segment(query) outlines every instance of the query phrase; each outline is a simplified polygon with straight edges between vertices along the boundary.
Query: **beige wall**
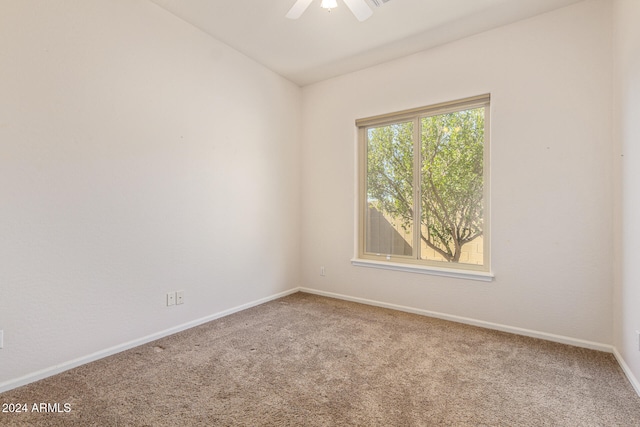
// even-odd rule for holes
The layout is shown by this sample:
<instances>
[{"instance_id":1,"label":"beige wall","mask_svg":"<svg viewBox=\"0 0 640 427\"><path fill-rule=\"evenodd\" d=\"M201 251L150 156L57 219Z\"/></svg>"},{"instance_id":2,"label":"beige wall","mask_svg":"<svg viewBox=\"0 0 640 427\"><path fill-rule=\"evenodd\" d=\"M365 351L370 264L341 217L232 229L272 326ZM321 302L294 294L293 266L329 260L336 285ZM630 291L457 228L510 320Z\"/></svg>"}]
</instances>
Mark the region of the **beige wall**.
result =
<instances>
[{"instance_id":1,"label":"beige wall","mask_svg":"<svg viewBox=\"0 0 640 427\"><path fill-rule=\"evenodd\" d=\"M316 290L526 329L606 345L612 344L612 243L611 84L611 6L608 0L590 0L530 19L371 68L303 88L303 100L303 285ZM491 93L491 228L492 268L496 279L491 283L353 266L356 208L356 119L473 96ZM325 266L326 276L319 276L319 266Z\"/></svg>"},{"instance_id":2,"label":"beige wall","mask_svg":"<svg viewBox=\"0 0 640 427\"><path fill-rule=\"evenodd\" d=\"M0 327L4 332L4 348L0 350L0 386L40 375L45 370L165 331L191 321L288 290L299 285L300 161L301 89L146 0L51 1L31 0L3 0L0 15ZM185 304L166 308L165 293L184 289Z\"/></svg>"},{"instance_id":3,"label":"beige wall","mask_svg":"<svg viewBox=\"0 0 640 427\"><path fill-rule=\"evenodd\" d=\"M614 135L615 141L614 160L616 168L616 202L615 206L616 220L616 283L614 295L615 318L614 325L614 343L617 350L636 380L634 385L640 394L640 357L639 338L636 331L640 331L640 264L637 259L640 252L640 71L640 27L637 22L640 15L640 2L635 0L613 0L614 50Z\"/></svg>"}]
</instances>

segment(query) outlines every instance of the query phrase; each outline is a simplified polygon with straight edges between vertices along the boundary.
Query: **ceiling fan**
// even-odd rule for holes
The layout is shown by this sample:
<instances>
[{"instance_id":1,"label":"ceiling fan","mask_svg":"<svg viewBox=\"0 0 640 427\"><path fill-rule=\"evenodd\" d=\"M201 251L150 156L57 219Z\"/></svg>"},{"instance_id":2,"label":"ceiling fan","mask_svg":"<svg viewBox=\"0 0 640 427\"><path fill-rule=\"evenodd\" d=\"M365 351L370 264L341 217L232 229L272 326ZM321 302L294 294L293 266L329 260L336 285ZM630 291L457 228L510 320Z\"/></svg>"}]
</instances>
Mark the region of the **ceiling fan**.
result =
<instances>
[{"instance_id":1,"label":"ceiling fan","mask_svg":"<svg viewBox=\"0 0 640 427\"><path fill-rule=\"evenodd\" d=\"M360 22L365 21L374 13L365 0L343 0L346 5ZM314 0L297 0L295 3L286 15L287 18L292 19L298 19ZM330 10L333 8L337 7L337 0L322 0L321 7ZM378 7L391 0L371 0L374 5Z\"/></svg>"}]
</instances>

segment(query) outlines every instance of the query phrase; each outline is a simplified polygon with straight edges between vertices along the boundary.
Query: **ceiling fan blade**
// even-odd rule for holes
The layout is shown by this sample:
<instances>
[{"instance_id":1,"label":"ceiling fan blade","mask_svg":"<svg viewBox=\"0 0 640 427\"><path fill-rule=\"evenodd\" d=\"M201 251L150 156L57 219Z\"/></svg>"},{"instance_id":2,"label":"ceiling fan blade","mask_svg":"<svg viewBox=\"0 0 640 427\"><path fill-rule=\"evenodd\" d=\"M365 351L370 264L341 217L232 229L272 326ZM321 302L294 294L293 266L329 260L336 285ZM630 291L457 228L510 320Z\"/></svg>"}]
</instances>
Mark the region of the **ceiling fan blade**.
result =
<instances>
[{"instance_id":1,"label":"ceiling fan blade","mask_svg":"<svg viewBox=\"0 0 640 427\"><path fill-rule=\"evenodd\" d=\"M292 19L297 19L301 16L311 3L314 0L297 0L295 4L291 8L286 15L287 18Z\"/></svg>"},{"instance_id":2,"label":"ceiling fan blade","mask_svg":"<svg viewBox=\"0 0 640 427\"><path fill-rule=\"evenodd\" d=\"M370 17L373 13L372 9L368 6L365 0L343 0L347 6L355 16L360 22L364 21Z\"/></svg>"}]
</instances>

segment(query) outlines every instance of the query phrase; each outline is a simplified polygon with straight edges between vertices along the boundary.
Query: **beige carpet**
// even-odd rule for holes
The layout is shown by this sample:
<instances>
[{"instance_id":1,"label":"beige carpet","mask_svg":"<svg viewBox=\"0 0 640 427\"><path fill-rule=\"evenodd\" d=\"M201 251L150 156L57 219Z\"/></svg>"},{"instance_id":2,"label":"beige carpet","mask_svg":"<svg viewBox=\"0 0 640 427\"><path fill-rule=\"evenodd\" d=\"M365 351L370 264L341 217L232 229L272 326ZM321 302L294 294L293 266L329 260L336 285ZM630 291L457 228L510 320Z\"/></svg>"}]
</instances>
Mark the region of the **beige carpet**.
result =
<instances>
[{"instance_id":1,"label":"beige carpet","mask_svg":"<svg viewBox=\"0 0 640 427\"><path fill-rule=\"evenodd\" d=\"M636 395L612 355L390 310L298 293L101 360L0 395L0 403L27 403L28 413L0 414L0 425L121 426L623 426L640 426L640 398ZM32 412L33 403L59 403L58 412Z\"/></svg>"}]
</instances>

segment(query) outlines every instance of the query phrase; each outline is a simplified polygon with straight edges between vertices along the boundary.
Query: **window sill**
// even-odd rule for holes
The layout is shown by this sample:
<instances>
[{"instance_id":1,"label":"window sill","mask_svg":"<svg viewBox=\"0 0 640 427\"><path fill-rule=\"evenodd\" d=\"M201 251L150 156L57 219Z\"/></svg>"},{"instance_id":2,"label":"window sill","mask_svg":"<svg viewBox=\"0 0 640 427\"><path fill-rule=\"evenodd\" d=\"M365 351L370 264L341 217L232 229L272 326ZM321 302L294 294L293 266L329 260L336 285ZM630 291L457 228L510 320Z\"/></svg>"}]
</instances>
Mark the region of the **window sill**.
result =
<instances>
[{"instance_id":1,"label":"window sill","mask_svg":"<svg viewBox=\"0 0 640 427\"><path fill-rule=\"evenodd\" d=\"M377 261L364 259L352 259L351 262L353 266L375 268L423 274L448 277L465 279L488 282L492 281L494 277L493 273L487 272L468 270L451 269L428 266L424 266L398 263Z\"/></svg>"}]
</instances>

